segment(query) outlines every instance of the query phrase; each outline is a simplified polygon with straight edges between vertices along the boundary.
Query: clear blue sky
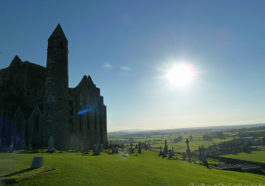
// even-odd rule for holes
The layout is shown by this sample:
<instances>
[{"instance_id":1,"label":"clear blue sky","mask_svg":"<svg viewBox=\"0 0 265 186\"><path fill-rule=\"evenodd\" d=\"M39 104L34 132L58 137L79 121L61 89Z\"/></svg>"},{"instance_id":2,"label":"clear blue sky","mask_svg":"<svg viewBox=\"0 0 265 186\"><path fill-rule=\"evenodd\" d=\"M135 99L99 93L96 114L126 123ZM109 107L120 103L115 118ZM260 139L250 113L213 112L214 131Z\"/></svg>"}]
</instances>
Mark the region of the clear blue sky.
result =
<instances>
[{"instance_id":1,"label":"clear blue sky","mask_svg":"<svg viewBox=\"0 0 265 186\"><path fill-rule=\"evenodd\" d=\"M15 55L19 55L22 60L27 60L45 66L46 62L47 39L59 22L69 40L69 81L70 87L75 87L79 82L84 74L89 74L100 89L108 109L108 130L133 129L153 129L191 127L236 124L265 122L265 1L218 1L193 1L123 0L89 1L15 0L11 1L3 0L0 4L0 68L7 67ZM160 78L164 72L159 70L173 61L177 63L179 59L184 59L195 66L199 73L195 81L186 89L170 87L166 79Z\"/></svg>"}]
</instances>

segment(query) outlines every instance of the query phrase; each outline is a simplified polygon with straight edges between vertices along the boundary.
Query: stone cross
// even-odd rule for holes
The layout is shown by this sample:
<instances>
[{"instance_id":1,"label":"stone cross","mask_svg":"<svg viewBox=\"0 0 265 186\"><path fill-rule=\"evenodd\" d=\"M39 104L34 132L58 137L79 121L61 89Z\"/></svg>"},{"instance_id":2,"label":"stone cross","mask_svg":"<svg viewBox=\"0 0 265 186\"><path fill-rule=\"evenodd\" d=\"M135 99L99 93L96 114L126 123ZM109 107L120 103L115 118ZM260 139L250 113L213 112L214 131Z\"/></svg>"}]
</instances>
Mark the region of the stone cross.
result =
<instances>
[{"instance_id":1,"label":"stone cross","mask_svg":"<svg viewBox=\"0 0 265 186\"><path fill-rule=\"evenodd\" d=\"M185 143L187 144L187 148L186 151L189 161L191 160L191 152L189 146L190 141L189 140L187 137Z\"/></svg>"}]
</instances>

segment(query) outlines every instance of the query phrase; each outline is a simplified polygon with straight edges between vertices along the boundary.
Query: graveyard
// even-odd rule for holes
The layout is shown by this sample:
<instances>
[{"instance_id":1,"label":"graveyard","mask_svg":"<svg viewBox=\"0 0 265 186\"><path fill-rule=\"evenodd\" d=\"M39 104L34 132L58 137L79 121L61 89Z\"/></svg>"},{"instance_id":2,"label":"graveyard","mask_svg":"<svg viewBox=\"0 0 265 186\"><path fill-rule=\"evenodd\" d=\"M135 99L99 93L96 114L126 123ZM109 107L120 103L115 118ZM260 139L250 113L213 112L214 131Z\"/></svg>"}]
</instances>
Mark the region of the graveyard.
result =
<instances>
[{"instance_id":1,"label":"graveyard","mask_svg":"<svg viewBox=\"0 0 265 186\"><path fill-rule=\"evenodd\" d=\"M213 133L206 133L213 138L211 141L205 141L205 136L200 132L186 131L181 133L152 135L142 134L130 134L130 136L116 136L110 135L109 145L105 148L101 145L94 145L92 149L61 151L54 149L53 144L53 139L49 140L49 147L46 149L24 150L13 150L0 153L0 179L2 184L11 183L17 185L174 185L225 184L229 185L246 184L264 184L264 146L260 146L259 149L250 153L241 153L230 155L223 155L219 157L235 158L243 160L256 161L258 164L253 165L244 163L226 163L210 157L211 144L219 145L223 143L231 142L237 133L233 131L222 132L227 136L220 138L215 138ZM254 130L249 128L248 132ZM263 165L263 170L259 167ZM249 169L256 171L249 171Z\"/></svg>"},{"instance_id":2,"label":"graveyard","mask_svg":"<svg viewBox=\"0 0 265 186\"><path fill-rule=\"evenodd\" d=\"M183 185L207 183L208 184L215 184L219 183L228 184L228 183L235 184L254 184L264 183L264 175L260 175L249 173L244 173L211 169L187 161L177 160L170 160L159 157L157 152L143 150L141 154L135 154L125 157L120 154L114 154L102 153L97 156L75 152L36 153L21 153L23 152L3 153L0 154L0 175L9 174L30 167L33 157L38 156L43 156L43 166L42 168L22 173L22 175L14 175L13 177L24 176L46 169L56 168L56 170L35 176L29 179L16 183L18 185L103 185Z\"/></svg>"}]
</instances>

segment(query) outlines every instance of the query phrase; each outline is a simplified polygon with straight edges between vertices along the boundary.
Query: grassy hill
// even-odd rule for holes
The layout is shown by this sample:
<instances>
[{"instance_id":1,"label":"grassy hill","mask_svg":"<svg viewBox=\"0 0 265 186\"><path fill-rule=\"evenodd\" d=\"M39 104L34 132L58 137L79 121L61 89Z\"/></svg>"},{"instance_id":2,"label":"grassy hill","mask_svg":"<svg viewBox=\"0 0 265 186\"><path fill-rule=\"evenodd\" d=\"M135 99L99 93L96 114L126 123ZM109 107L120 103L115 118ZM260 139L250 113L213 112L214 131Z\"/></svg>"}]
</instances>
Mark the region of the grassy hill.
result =
<instances>
[{"instance_id":1,"label":"grassy hill","mask_svg":"<svg viewBox=\"0 0 265 186\"><path fill-rule=\"evenodd\" d=\"M265 146L262 147L258 150L260 151L254 151L250 153L240 153L236 154L224 155L224 157L235 158L245 160L254 161L261 162L265 163Z\"/></svg>"},{"instance_id":2,"label":"grassy hill","mask_svg":"<svg viewBox=\"0 0 265 186\"><path fill-rule=\"evenodd\" d=\"M18 171L29 167L34 156L42 156L44 160L42 169L53 168L54 166L57 170L51 172L36 176L31 179L17 183L17 185L101 185L182 185L188 185L192 183L197 184L216 184L221 183L230 184L265 184L265 176L248 173L243 173L217 170L208 168L181 160L169 160L158 157L158 153L147 151L145 151L137 156L133 155L128 157L124 157L119 154L111 155L103 153L99 156L84 155L80 153L72 153L68 152L48 154L49 153L10 153L0 153L0 176ZM40 169L25 173L25 174L40 171Z\"/></svg>"}]
</instances>

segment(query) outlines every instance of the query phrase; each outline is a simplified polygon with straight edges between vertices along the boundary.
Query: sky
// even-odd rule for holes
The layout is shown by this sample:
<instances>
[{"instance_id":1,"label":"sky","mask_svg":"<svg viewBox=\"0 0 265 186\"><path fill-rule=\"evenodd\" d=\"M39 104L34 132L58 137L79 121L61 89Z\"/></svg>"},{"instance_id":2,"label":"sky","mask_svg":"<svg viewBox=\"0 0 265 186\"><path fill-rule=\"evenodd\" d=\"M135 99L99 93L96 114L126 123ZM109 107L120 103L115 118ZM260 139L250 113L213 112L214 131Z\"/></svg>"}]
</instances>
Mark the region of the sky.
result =
<instances>
[{"instance_id":1,"label":"sky","mask_svg":"<svg viewBox=\"0 0 265 186\"><path fill-rule=\"evenodd\" d=\"M265 117L265 1L212 0L208 1L172 0L121 0L79 1L25 0L1 0L0 5L0 69L7 67L16 54L24 61L27 60L45 67L47 54L47 40L54 29L60 23L69 42L69 87L75 87L85 74L91 76L93 81L100 89L107 107L108 131L135 129L164 129L254 123L265 123ZM167 72L175 65L186 64L192 65L196 72L196 77L186 86L176 86L171 84L166 76Z\"/></svg>"}]
</instances>

